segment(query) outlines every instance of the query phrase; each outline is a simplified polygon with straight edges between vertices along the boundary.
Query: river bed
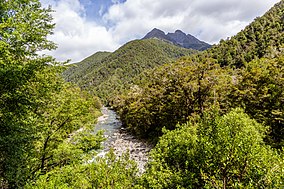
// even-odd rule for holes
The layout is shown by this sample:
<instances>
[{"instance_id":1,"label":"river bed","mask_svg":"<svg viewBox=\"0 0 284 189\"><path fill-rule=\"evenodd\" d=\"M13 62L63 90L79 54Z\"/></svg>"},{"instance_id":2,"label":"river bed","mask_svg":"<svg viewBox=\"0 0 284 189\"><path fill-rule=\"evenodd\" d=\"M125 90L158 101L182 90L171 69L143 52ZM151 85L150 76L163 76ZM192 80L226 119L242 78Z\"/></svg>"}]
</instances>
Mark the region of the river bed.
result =
<instances>
[{"instance_id":1,"label":"river bed","mask_svg":"<svg viewBox=\"0 0 284 189\"><path fill-rule=\"evenodd\" d=\"M110 148L114 148L114 152L118 157L129 150L130 158L136 162L139 170L139 173L143 173L145 169L145 166L148 160L148 152L152 149L152 145L151 145L144 140L139 139L135 137L124 129L121 122L120 122L119 118L114 111L107 108L103 106L102 111L103 115L98 118L98 121L95 127L95 132L100 130L104 130L104 136L106 137L106 141L103 144L103 149L99 152L98 156L104 156L108 152Z\"/></svg>"}]
</instances>

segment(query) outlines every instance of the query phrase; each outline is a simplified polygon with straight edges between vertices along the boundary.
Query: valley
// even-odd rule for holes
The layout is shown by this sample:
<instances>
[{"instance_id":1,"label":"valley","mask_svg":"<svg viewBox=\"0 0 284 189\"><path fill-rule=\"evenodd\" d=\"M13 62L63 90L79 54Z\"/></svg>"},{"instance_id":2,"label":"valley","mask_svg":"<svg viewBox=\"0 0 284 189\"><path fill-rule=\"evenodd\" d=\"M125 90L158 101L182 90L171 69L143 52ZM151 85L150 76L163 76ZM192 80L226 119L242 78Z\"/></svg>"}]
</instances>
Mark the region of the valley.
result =
<instances>
[{"instance_id":1,"label":"valley","mask_svg":"<svg viewBox=\"0 0 284 189\"><path fill-rule=\"evenodd\" d=\"M280 0L263 15L256 18L235 35L221 40L218 44L211 45L177 28L173 33L154 28L141 39L135 39L127 42L112 52L98 50L78 63L59 62L51 56L39 52L55 49L56 45L49 38L56 26L53 22L53 9L43 8L38 0L14 1L0 2L0 5L0 124L0 188L6 189L15 188L60 188L65 189L74 188L157 189L182 188L284 188L284 26L284 0ZM115 1L111 10L118 12L131 1ZM93 33L114 32L111 21L106 30L101 27ZM91 26L98 26L86 19L84 7L75 8ZM75 36L76 30L67 30L63 35ZM123 14L115 14L118 24L123 20ZM103 19L108 20L112 15L107 12ZM113 36L101 35L113 39L120 41ZM80 38L75 46L83 42ZM81 32L86 30L82 25Z\"/></svg>"}]
</instances>

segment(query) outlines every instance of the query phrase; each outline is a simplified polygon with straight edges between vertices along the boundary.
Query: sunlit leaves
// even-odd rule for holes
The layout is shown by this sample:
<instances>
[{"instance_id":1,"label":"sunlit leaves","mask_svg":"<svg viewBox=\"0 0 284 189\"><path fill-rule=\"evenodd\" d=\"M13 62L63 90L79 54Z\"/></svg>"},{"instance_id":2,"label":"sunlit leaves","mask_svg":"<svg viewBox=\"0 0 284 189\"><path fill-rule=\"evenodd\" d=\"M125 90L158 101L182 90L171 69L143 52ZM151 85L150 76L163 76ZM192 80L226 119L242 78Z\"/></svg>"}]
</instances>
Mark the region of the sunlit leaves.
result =
<instances>
[{"instance_id":1,"label":"sunlit leaves","mask_svg":"<svg viewBox=\"0 0 284 189\"><path fill-rule=\"evenodd\" d=\"M250 187L257 188L277 188L282 185L283 171L281 167L283 164L283 157L269 147L264 144L263 140L265 128L254 120L250 119L241 109L236 109L223 116L219 116L217 112L205 113L202 118L196 119L183 125L176 130L167 132L162 137L152 153L152 160L146 173L143 177L142 184L150 188L179 188L246 188Z\"/></svg>"}]
</instances>

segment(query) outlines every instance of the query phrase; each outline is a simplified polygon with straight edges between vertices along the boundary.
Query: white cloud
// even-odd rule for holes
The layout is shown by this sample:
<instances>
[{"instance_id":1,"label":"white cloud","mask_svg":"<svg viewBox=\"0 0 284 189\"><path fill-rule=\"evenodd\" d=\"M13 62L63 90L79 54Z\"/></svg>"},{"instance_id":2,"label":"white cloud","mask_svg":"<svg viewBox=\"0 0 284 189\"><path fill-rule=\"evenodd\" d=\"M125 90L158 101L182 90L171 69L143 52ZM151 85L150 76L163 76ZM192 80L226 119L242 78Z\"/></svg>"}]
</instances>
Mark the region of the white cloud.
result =
<instances>
[{"instance_id":1,"label":"white cloud","mask_svg":"<svg viewBox=\"0 0 284 189\"><path fill-rule=\"evenodd\" d=\"M141 38L153 28L158 28L167 32L171 32L180 29L195 36L200 39L210 43L218 43L220 39L224 39L237 33L252 21L255 17L263 14L279 0L267 0L265 1L253 0L165 0L156 1L150 0L128 0L122 3L118 0L111 0L113 4L109 7L104 7L106 5L101 5L101 10L104 8L108 11L101 11L103 25L97 23L86 18L86 10L79 0L40 0L45 4L51 4L56 11L54 16L57 26L54 33L50 38L58 44L59 49L51 53L59 60L72 59L72 62L78 61L95 52L104 50L113 51L119 46L130 40Z\"/></svg>"},{"instance_id":2,"label":"white cloud","mask_svg":"<svg viewBox=\"0 0 284 189\"><path fill-rule=\"evenodd\" d=\"M56 27L53 35L48 38L58 44L58 49L55 51L45 53L52 55L58 59L56 60L63 61L69 59L73 62L77 62L90 55L97 51L111 51L115 50L119 46L113 38L111 33L107 29L106 27L98 25L98 24L92 21L87 20L84 8L81 4L79 0L62 0L58 1L54 1L42 2L44 4L51 4L55 11L53 14L55 24L56 22Z\"/></svg>"},{"instance_id":3,"label":"white cloud","mask_svg":"<svg viewBox=\"0 0 284 189\"><path fill-rule=\"evenodd\" d=\"M160 1L144 0L128 0L123 4L117 4L112 6L104 17L104 19L112 23L115 23L115 27L112 28L112 32L117 34L121 41L129 40L132 36L140 36L140 37L150 30L155 27L170 32L180 29L187 33L189 33L209 43L217 43L221 39L234 35L242 29L253 20L256 16L260 16L279 0L269 0L265 1L253 0L190 0L164 0Z\"/></svg>"}]
</instances>

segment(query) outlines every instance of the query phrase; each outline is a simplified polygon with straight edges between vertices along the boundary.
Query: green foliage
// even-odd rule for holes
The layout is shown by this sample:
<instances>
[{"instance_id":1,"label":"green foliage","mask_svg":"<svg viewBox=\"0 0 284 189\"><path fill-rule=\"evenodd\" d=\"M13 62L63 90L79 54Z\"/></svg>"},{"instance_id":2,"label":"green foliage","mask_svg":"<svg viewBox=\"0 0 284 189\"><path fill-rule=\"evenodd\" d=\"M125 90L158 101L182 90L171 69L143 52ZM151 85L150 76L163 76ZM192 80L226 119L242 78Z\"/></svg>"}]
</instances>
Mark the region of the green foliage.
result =
<instances>
[{"instance_id":1,"label":"green foliage","mask_svg":"<svg viewBox=\"0 0 284 189\"><path fill-rule=\"evenodd\" d=\"M85 75L86 75L91 71L89 70L97 69L101 64L102 60L106 57L112 53L109 52L98 52L90 56L78 63L69 65L69 68L64 71L63 73L63 77L64 77L66 81L76 83L81 81Z\"/></svg>"},{"instance_id":2,"label":"green foliage","mask_svg":"<svg viewBox=\"0 0 284 189\"><path fill-rule=\"evenodd\" d=\"M47 175L54 170L58 169L58 168L62 169L71 165L80 166L78 165L83 164L87 161L93 158L96 154L96 150L101 148L101 142L105 140L105 139L102 134L102 132L100 132L95 135L90 133L91 131L87 129L85 130L76 132L71 134L72 136L62 142L58 143L57 148L52 149L52 158L48 159L49 164L46 165L45 172L41 171L41 170L37 172L39 174L36 176L46 173ZM33 180L39 179L35 176Z\"/></svg>"},{"instance_id":3,"label":"green foliage","mask_svg":"<svg viewBox=\"0 0 284 189\"><path fill-rule=\"evenodd\" d=\"M187 121L188 117L197 114L202 114L204 110L208 110L213 106L218 106L222 109L226 108L227 105L224 97L227 95L229 86L231 86L233 81L230 75L230 69L223 69L211 59L199 55L190 59L182 59L177 63L171 64L167 64L160 68L155 69L149 73L148 77L145 77L145 80L140 81L140 85L133 89L124 96L121 96L114 101L115 107L117 109L121 119L127 126L137 134L146 137L152 136L154 138L162 134L161 129L165 127L170 130L174 129L178 122L183 123Z\"/></svg>"},{"instance_id":4,"label":"green foliage","mask_svg":"<svg viewBox=\"0 0 284 189\"><path fill-rule=\"evenodd\" d=\"M10 182L20 182L14 184L18 187L28 179L33 179L36 172L44 173L51 170L56 166L63 166L67 157L56 159L59 149L65 150L61 146L69 135L75 131L83 127L91 132L90 130L95 122L96 118L100 115L96 100L88 94L81 92L79 88L76 88L64 83L55 71L57 67L49 66L36 74L34 78L29 81L26 85L23 85L21 89L17 90L17 94L23 93L33 104L29 106L25 105L21 105L19 114L14 114L14 112L8 112L2 109L3 115L2 120L5 125L0 137L1 143L4 149L3 165L5 169L4 176ZM79 141L81 146L82 152L98 148L101 137L98 138L92 135L83 135ZM96 144L92 141L92 137L96 138Z\"/></svg>"},{"instance_id":5,"label":"green foliage","mask_svg":"<svg viewBox=\"0 0 284 189\"><path fill-rule=\"evenodd\" d=\"M29 184L24 188L39 188L37 189L46 188L104 188L118 188L116 189L132 188L136 181L137 177L136 175L137 171L136 165L133 161L129 159L129 155L125 154L121 157L117 158L111 150L104 158L96 158L95 162L84 164L76 164L63 167L59 169L55 169L47 174L42 176L34 183Z\"/></svg>"},{"instance_id":6,"label":"green foliage","mask_svg":"<svg viewBox=\"0 0 284 189\"><path fill-rule=\"evenodd\" d=\"M86 153L94 149L100 149L101 147L101 142L105 140L105 139L103 136L103 131L99 131L96 135L98 137L94 137L94 134L92 134L92 130L94 129L88 129L84 131L81 131L72 138L72 143L74 143L76 147L82 150Z\"/></svg>"},{"instance_id":7,"label":"green foliage","mask_svg":"<svg viewBox=\"0 0 284 189\"><path fill-rule=\"evenodd\" d=\"M80 89L65 83L60 75L63 68L50 57L36 55L39 50L53 49L55 45L46 39L47 35L51 34L54 26L51 22L50 9L42 9L38 0L16 0L14 1L4 1L0 3L1 7L0 30L0 77L1 81L0 86L0 158L0 188L21 188L28 180L32 180L36 178L38 173L43 174L58 166L62 166L71 162L70 157L58 158L63 156L63 151L67 144L68 136L75 131L81 128L88 129L91 127L100 113L99 110L100 104L97 98L92 97L88 94L80 91ZM95 139L82 139L85 143L79 148L85 151L98 148L102 137L93 135L87 137ZM80 151L74 151L70 156L78 157ZM73 147L69 145L69 153Z\"/></svg>"},{"instance_id":8,"label":"green foliage","mask_svg":"<svg viewBox=\"0 0 284 189\"><path fill-rule=\"evenodd\" d=\"M92 91L100 97L106 102L106 100L110 101L115 96L119 94L126 89L128 89L132 86L134 78L136 77L145 70L150 69L163 64L171 62L182 56L191 54L197 51L181 48L176 46L156 39L148 39L146 40L135 40L126 44L111 54L106 53L102 54L100 53L90 57L78 64L76 69L72 68L65 71L65 79L76 83L81 87ZM85 66L87 62L88 66Z\"/></svg>"},{"instance_id":9,"label":"green foliage","mask_svg":"<svg viewBox=\"0 0 284 189\"><path fill-rule=\"evenodd\" d=\"M14 61L19 58L23 58L29 56L36 56L36 52L40 50L49 49L54 49L55 47L54 43L51 42L46 39L46 36L51 33L54 26L51 22L52 18L50 15L51 9L45 9L41 8L41 4L36 0L16 0L14 1L5 1L1 2L1 10L2 8L0 27L1 47L6 47L1 49L2 53L12 54L16 57L13 58Z\"/></svg>"},{"instance_id":10,"label":"green foliage","mask_svg":"<svg viewBox=\"0 0 284 189\"><path fill-rule=\"evenodd\" d=\"M216 112L205 113L202 118L193 119L189 122L181 126L176 130L172 131L168 131L163 135L155 148L152 152L151 159L148 170L142 178L141 183L147 188L280 188L284 186L283 179L284 172L282 168L284 159L268 146L264 145L263 138L265 135L265 128L254 120L249 118L241 109L236 109L225 115L221 116Z\"/></svg>"},{"instance_id":11,"label":"green foliage","mask_svg":"<svg viewBox=\"0 0 284 189\"><path fill-rule=\"evenodd\" d=\"M284 74L284 57L283 55L278 58L272 59L265 58L258 60L253 61L244 65L243 69L240 70L235 79L237 84L232 89L230 93L229 99L233 106L239 106L243 107L248 114L259 122L270 126L270 132L269 141L274 147L281 148L284 143Z\"/></svg>"},{"instance_id":12,"label":"green foliage","mask_svg":"<svg viewBox=\"0 0 284 189\"><path fill-rule=\"evenodd\" d=\"M83 127L91 131L96 118L100 114L98 110L94 105L93 98L88 95L88 94L80 92L81 89L65 86L62 82L58 91L51 91L49 87L49 94L45 94L42 98L38 95L36 99L41 101L41 105L37 112L37 117L34 118L36 128L40 133L36 133L36 150L40 156L38 157L40 165L39 166L41 171L47 171L56 164L53 160L53 150L56 150L59 145L72 133L77 130ZM77 133L81 136L80 143L84 141L89 142L89 147L81 147L84 152L89 148L92 149L93 144L90 140L84 139L81 132ZM84 133L84 137L91 137L85 134ZM35 91L43 91L38 89ZM31 86L31 83L28 85ZM84 145L83 143L79 144ZM45 87L48 85L44 85Z\"/></svg>"},{"instance_id":13,"label":"green foliage","mask_svg":"<svg viewBox=\"0 0 284 189\"><path fill-rule=\"evenodd\" d=\"M30 98L31 96L23 89L31 79L35 77L37 71L45 68L47 62L52 62L52 59L47 57L37 57L36 52L45 49L54 49L54 44L46 40L46 36L51 33L53 26L50 22L51 20L50 14L50 9L41 9L39 1L2 1L1 6L0 31L0 81L1 79L0 88L0 147L1 151L0 158L0 185L4 187L8 186L15 187L24 180L19 175L26 175L27 169L23 168L25 160L31 152L32 140L33 136L29 134L34 130L30 127L33 122L31 115L37 107L36 103Z\"/></svg>"}]
</instances>

